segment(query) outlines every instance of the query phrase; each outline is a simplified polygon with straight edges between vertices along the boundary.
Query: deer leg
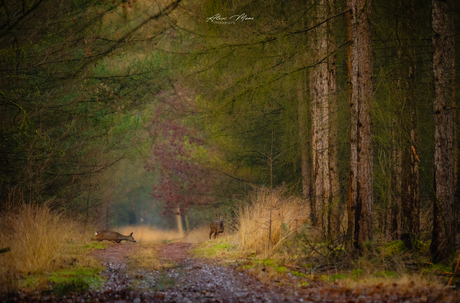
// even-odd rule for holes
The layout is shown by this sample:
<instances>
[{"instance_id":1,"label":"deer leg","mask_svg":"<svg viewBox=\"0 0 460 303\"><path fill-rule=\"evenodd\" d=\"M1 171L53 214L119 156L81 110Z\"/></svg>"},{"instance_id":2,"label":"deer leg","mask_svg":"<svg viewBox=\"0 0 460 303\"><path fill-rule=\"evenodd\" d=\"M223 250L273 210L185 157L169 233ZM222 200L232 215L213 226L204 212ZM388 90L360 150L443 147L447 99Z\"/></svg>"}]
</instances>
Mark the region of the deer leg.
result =
<instances>
[{"instance_id":1,"label":"deer leg","mask_svg":"<svg viewBox=\"0 0 460 303\"><path fill-rule=\"evenodd\" d=\"M211 231L209 235L209 238L210 240L213 233L213 231Z\"/></svg>"}]
</instances>

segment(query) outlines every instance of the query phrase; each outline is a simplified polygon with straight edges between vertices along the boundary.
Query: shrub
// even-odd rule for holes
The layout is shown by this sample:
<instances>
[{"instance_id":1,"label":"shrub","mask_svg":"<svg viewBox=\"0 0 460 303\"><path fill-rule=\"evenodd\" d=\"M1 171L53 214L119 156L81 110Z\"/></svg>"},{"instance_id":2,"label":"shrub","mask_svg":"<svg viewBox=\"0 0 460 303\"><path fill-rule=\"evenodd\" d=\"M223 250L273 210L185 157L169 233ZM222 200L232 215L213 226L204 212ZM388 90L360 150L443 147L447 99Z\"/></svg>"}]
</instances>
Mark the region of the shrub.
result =
<instances>
[{"instance_id":1,"label":"shrub","mask_svg":"<svg viewBox=\"0 0 460 303\"><path fill-rule=\"evenodd\" d=\"M66 218L62 212L52 210L45 205L40 206L33 204L22 203L17 206L9 209L1 214L0 219L0 248L8 247L12 250L2 254L0 258L0 285L3 284L0 292L9 291L13 290L7 284L12 285L13 281L17 281L17 276L25 276L30 274L41 273L47 270L52 270L62 265L69 245L78 242L83 242L89 237L85 232L83 225L73 220Z\"/></svg>"},{"instance_id":2,"label":"shrub","mask_svg":"<svg viewBox=\"0 0 460 303\"><path fill-rule=\"evenodd\" d=\"M256 252L256 254L264 254L268 256L292 235L296 231L300 229L308 217L308 208L298 197L292 196L284 196L281 189L272 190L264 189L259 189L249 196L249 201L239 208L236 213L237 231L235 235L240 249L247 252Z\"/></svg>"}]
</instances>

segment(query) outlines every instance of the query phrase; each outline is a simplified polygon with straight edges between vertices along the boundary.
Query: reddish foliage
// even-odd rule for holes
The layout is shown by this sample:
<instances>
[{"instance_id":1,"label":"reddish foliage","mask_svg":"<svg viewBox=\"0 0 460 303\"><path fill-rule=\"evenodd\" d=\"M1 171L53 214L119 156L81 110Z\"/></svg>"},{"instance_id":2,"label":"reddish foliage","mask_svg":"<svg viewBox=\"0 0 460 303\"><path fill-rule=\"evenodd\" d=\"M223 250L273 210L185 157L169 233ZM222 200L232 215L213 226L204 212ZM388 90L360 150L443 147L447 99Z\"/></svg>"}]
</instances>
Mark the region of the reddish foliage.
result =
<instances>
[{"instance_id":1,"label":"reddish foliage","mask_svg":"<svg viewBox=\"0 0 460 303\"><path fill-rule=\"evenodd\" d=\"M153 186L153 191L152 196L161 200L165 203L165 213L175 213L178 206L184 214L192 205L206 205L215 202L212 193L212 187L214 178L214 174L209 168L193 159L193 152L191 144L202 145L204 141L197 129L187 124L187 117L185 114L189 112L194 105L190 102L186 102L177 96L166 97L164 102L159 105L152 120L152 132L155 137L155 143L152 149L151 157L149 163L144 167L150 172L158 169L160 176L158 183Z\"/></svg>"}]
</instances>

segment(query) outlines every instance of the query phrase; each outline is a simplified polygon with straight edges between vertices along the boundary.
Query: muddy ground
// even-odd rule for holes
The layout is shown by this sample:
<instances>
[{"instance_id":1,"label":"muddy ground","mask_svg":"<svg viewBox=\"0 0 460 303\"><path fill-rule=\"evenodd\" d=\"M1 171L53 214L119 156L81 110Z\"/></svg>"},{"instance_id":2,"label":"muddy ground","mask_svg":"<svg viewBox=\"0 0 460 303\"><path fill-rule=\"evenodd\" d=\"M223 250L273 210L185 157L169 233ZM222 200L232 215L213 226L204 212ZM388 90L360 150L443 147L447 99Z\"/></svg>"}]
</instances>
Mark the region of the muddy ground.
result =
<instances>
[{"instance_id":1,"label":"muddy ground","mask_svg":"<svg viewBox=\"0 0 460 303\"><path fill-rule=\"evenodd\" d=\"M107 269L103 272L108 281L102 289L84 294L69 294L63 297L46 296L32 297L25 295L11 297L10 302L460 302L460 292L449 289L436 289L425 287L401 287L397 285L387 286L378 285L356 289L352 289L334 284L318 282L312 284L305 288L278 287L274 280L273 284L264 284L255 278L233 266L223 266L212 260L194 258L190 252L192 245L187 243L171 243L158 246L158 254L161 259L175 265L160 271L150 270L134 270L129 268L127 255L137 246L130 244L124 244L114 245L94 253Z\"/></svg>"}]
</instances>

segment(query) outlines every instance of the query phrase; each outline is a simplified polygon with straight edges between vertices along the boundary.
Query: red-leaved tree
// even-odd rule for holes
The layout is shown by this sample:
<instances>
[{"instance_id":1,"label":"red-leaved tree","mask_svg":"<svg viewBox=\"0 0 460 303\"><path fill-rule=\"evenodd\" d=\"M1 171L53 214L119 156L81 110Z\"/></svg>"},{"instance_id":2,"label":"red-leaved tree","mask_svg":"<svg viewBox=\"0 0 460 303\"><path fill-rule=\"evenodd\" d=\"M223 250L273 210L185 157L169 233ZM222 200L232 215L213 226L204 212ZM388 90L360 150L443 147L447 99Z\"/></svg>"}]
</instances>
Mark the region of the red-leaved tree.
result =
<instances>
[{"instance_id":1,"label":"red-leaved tree","mask_svg":"<svg viewBox=\"0 0 460 303\"><path fill-rule=\"evenodd\" d=\"M203 134L194 122L196 108L193 100L184 96L176 89L174 94L161 93L162 100L158 104L152 121L150 134L155 138L151 153L151 157L145 167L150 172L156 170L159 175L157 183L153 185L153 191L152 196L164 202L165 208L165 213L176 213L178 208L182 214L186 213L191 206L202 206L216 203L216 197L212 192L219 176L205 163L213 153L212 147L206 145Z\"/></svg>"}]
</instances>

